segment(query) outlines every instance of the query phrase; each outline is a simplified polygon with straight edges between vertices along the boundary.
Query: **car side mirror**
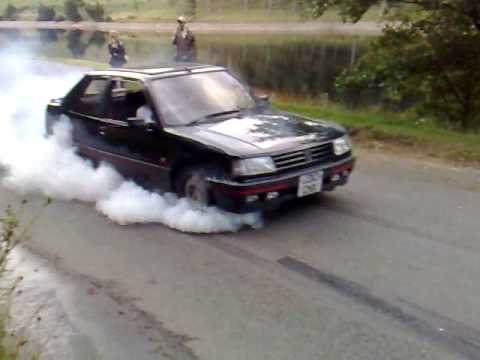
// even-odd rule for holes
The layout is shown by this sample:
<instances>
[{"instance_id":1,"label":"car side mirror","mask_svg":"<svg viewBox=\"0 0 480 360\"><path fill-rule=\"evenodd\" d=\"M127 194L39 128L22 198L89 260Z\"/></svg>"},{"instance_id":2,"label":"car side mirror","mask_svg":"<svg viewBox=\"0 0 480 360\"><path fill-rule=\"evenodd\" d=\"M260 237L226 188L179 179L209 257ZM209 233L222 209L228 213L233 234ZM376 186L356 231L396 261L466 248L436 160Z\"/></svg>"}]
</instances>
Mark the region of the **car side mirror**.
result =
<instances>
[{"instance_id":1,"label":"car side mirror","mask_svg":"<svg viewBox=\"0 0 480 360\"><path fill-rule=\"evenodd\" d=\"M147 122L145 119L136 117L129 117L128 120L129 127L136 128L145 129L150 127L151 123Z\"/></svg>"},{"instance_id":2,"label":"car side mirror","mask_svg":"<svg viewBox=\"0 0 480 360\"><path fill-rule=\"evenodd\" d=\"M263 95L256 96L256 101L258 105L259 106L263 108L268 108L270 105L270 96L267 94L261 94Z\"/></svg>"}]
</instances>

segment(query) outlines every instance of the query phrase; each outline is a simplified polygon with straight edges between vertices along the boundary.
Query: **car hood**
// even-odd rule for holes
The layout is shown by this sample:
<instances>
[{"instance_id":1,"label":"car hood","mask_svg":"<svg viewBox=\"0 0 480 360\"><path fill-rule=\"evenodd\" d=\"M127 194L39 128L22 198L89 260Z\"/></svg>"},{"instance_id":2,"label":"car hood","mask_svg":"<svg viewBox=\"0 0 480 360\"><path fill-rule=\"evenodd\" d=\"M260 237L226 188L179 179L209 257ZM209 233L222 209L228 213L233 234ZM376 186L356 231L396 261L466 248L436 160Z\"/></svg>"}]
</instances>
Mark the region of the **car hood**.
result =
<instances>
[{"instance_id":1,"label":"car hood","mask_svg":"<svg viewBox=\"0 0 480 360\"><path fill-rule=\"evenodd\" d=\"M233 156L244 157L255 156L312 146L343 135L345 131L340 127L326 122L304 118L290 114L278 113L280 114L248 114L218 122L195 125L196 126L175 127L164 129L170 133L195 141L224 152Z\"/></svg>"}]
</instances>

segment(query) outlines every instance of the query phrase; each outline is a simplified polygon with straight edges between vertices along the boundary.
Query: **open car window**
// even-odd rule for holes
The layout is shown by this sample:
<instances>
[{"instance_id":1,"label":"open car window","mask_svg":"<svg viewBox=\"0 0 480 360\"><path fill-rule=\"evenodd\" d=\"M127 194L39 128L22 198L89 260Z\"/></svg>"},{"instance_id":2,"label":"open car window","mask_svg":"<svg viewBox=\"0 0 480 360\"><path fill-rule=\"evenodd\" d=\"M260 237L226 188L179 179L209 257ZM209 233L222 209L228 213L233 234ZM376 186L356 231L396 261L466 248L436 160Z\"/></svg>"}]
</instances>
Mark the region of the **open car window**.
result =
<instances>
[{"instance_id":1,"label":"open car window","mask_svg":"<svg viewBox=\"0 0 480 360\"><path fill-rule=\"evenodd\" d=\"M112 112L111 116L113 120L129 121L129 119L141 117L139 114L151 114L147 119L143 119L149 122L153 122L153 114L145 109L147 107L150 109L145 93L145 88L143 83L137 80L121 79L114 79L111 91L111 110Z\"/></svg>"},{"instance_id":2,"label":"open car window","mask_svg":"<svg viewBox=\"0 0 480 360\"><path fill-rule=\"evenodd\" d=\"M89 96L93 96L100 95L104 93L108 85L108 80L104 79L93 79L87 87L82 97L83 98Z\"/></svg>"},{"instance_id":3,"label":"open car window","mask_svg":"<svg viewBox=\"0 0 480 360\"><path fill-rule=\"evenodd\" d=\"M126 94L130 92L134 92L143 91L144 87L143 83L139 81L133 80L124 79L120 79L116 78L118 79L113 79L112 96L115 97L122 97L126 96Z\"/></svg>"},{"instance_id":4,"label":"open car window","mask_svg":"<svg viewBox=\"0 0 480 360\"><path fill-rule=\"evenodd\" d=\"M71 110L84 115L98 117L102 117L105 115L106 107L106 92L109 85L109 80L105 78L94 78L89 81L84 88L80 93L78 98L72 102L71 106Z\"/></svg>"}]
</instances>

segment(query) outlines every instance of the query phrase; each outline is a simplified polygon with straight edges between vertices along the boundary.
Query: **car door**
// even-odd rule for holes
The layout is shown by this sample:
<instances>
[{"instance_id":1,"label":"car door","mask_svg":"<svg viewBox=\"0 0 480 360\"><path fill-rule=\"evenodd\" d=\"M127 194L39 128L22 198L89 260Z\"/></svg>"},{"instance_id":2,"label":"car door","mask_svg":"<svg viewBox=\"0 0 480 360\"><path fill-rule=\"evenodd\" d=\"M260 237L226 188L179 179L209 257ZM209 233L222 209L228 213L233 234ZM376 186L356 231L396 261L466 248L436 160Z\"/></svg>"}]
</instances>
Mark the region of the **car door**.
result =
<instances>
[{"instance_id":1,"label":"car door","mask_svg":"<svg viewBox=\"0 0 480 360\"><path fill-rule=\"evenodd\" d=\"M108 111L108 105L107 98L110 81L109 77L87 77L73 97L67 100L65 113L71 121L73 126L73 130L72 139L82 155L86 155L94 160L101 160L101 152L105 147L105 140L102 135L102 131Z\"/></svg>"},{"instance_id":2,"label":"car door","mask_svg":"<svg viewBox=\"0 0 480 360\"><path fill-rule=\"evenodd\" d=\"M138 108L142 105L148 105L151 110L153 108L145 95L145 89L141 81L121 78L113 79L108 98L110 111L109 115L110 121L103 128L104 138L114 158L112 160L125 176L139 180L143 180L165 188L169 187L169 167L167 161L168 146L163 133L154 113L152 117L153 123L148 126L134 126L139 123L135 119Z\"/></svg>"}]
</instances>

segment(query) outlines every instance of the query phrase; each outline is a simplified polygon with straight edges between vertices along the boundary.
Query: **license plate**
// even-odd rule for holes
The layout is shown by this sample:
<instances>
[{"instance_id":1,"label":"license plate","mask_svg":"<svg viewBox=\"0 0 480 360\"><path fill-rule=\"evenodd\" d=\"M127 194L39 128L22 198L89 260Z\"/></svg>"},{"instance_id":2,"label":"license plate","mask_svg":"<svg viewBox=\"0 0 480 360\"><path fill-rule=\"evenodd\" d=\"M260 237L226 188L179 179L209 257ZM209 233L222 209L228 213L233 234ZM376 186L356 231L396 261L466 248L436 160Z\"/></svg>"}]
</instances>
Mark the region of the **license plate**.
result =
<instances>
[{"instance_id":1,"label":"license plate","mask_svg":"<svg viewBox=\"0 0 480 360\"><path fill-rule=\"evenodd\" d=\"M319 171L307 175L303 175L299 177L299 182L297 196L302 197L312 194L317 193L322 191L323 179L323 175L324 175L323 171Z\"/></svg>"}]
</instances>

